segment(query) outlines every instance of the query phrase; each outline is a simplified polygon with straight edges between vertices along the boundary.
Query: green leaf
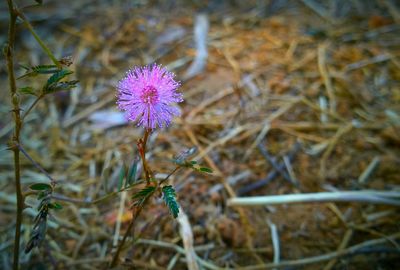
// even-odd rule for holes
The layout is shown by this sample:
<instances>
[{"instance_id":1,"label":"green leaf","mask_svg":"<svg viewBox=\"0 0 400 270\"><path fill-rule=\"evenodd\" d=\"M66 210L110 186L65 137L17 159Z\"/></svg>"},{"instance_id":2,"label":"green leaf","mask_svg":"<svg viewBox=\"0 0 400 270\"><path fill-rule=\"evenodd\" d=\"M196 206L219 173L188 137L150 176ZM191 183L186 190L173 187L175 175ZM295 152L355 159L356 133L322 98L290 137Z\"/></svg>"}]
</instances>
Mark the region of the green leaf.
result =
<instances>
[{"instance_id":1,"label":"green leaf","mask_svg":"<svg viewBox=\"0 0 400 270\"><path fill-rule=\"evenodd\" d=\"M40 74L51 74L55 73L59 71L58 67L55 65L41 65L30 67L31 68L20 65L28 71L17 79L20 79L29 76L31 77L36 76Z\"/></svg>"},{"instance_id":2,"label":"green leaf","mask_svg":"<svg viewBox=\"0 0 400 270\"><path fill-rule=\"evenodd\" d=\"M72 80L74 81L60 82L53 83L50 85L46 85L44 89L44 93L46 94L53 93L66 90L69 90L76 87L76 84L80 81L76 80Z\"/></svg>"},{"instance_id":3,"label":"green leaf","mask_svg":"<svg viewBox=\"0 0 400 270\"><path fill-rule=\"evenodd\" d=\"M147 186L132 196L132 198L134 201L134 205L136 206L140 206L155 192L156 188L155 186Z\"/></svg>"},{"instance_id":4,"label":"green leaf","mask_svg":"<svg viewBox=\"0 0 400 270\"><path fill-rule=\"evenodd\" d=\"M36 96L37 94L35 92L33 87L27 86L25 87L19 88L18 91L23 94L27 94Z\"/></svg>"},{"instance_id":5,"label":"green leaf","mask_svg":"<svg viewBox=\"0 0 400 270\"><path fill-rule=\"evenodd\" d=\"M120 172L119 177L118 186L118 190L119 192L122 188L126 173L125 172L125 165L123 165Z\"/></svg>"},{"instance_id":6,"label":"green leaf","mask_svg":"<svg viewBox=\"0 0 400 270\"><path fill-rule=\"evenodd\" d=\"M49 190L44 190L46 191L41 191L38 193L37 200L40 200L44 198L48 195L50 194Z\"/></svg>"},{"instance_id":7,"label":"green leaf","mask_svg":"<svg viewBox=\"0 0 400 270\"><path fill-rule=\"evenodd\" d=\"M45 190L52 190L52 189L51 185L44 183L36 183L31 185L28 187L32 190L42 191Z\"/></svg>"},{"instance_id":8,"label":"green leaf","mask_svg":"<svg viewBox=\"0 0 400 270\"><path fill-rule=\"evenodd\" d=\"M56 65L37 65L39 66L34 66L30 69L34 72L40 74L50 74L58 72L59 69L58 68Z\"/></svg>"},{"instance_id":9,"label":"green leaf","mask_svg":"<svg viewBox=\"0 0 400 270\"><path fill-rule=\"evenodd\" d=\"M198 170L202 172L208 173L212 173L213 172L212 169L211 169L207 167L200 167Z\"/></svg>"},{"instance_id":10,"label":"green leaf","mask_svg":"<svg viewBox=\"0 0 400 270\"><path fill-rule=\"evenodd\" d=\"M47 213L39 213L36 217L35 219L37 219L36 223L33 228L31 232L30 238L25 248L25 254L29 253L34 247L39 247L43 241L45 237L47 228Z\"/></svg>"},{"instance_id":11,"label":"green leaf","mask_svg":"<svg viewBox=\"0 0 400 270\"><path fill-rule=\"evenodd\" d=\"M174 189L171 185L170 185L162 187L162 191L164 200L171 214L174 218L177 218L179 211L179 205L177 201L176 200L176 193Z\"/></svg>"},{"instance_id":12,"label":"green leaf","mask_svg":"<svg viewBox=\"0 0 400 270\"><path fill-rule=\"evenodd\" d=\"M49 203L48 206L50 209L61 210L63 208L62 205L56 202L52 203Z\"/></svg>"},{"instance_id":13,"label":"green leaf","mask_svg":"<svg viewBox=\"0 0 400 270\"><path fill-rule=\"evenodd\" d=\"M48 85L50 85L54 83L58 82L67 76L73 73L72 71L65 69L61 69L63 70L60 70L55 73L48 79L47 84Z\"/></svg>"},{"instance_id":14,"label":"green leaf","mask_svg":"<svg viewBox=\"0 0 400 270\"><path fill-rule=\"evenodd\" d=\"M134 160L129 170L127 180L125 183L125 187L129 186L135 181L136 177L138 161L136 160Z\"/></svg>"},{"instance_id":15,"label":"green leaf","mask_svg":"<svg viewBox=\"0 0 400 270\"><path fill-rule=\"evenodd\" d=\"M74 88L78 82L79 81L73 80L74 81L59 82L67 76L73 73L73 72L67 69L62 69L53 74L48 80L46 84L43 89L44 94L52 93L60 91L67 90Z\"/></svg>"},{"instance_id":16,"label":"green leaf","mask_svg":"<svg viewBox=\"0 0 400 270\"><path fill-rule=\"evenodd\" d=\"M193 165L196 165L197 163L198 162L193 160L189 162Z\"/></svg>"}]
</instances>

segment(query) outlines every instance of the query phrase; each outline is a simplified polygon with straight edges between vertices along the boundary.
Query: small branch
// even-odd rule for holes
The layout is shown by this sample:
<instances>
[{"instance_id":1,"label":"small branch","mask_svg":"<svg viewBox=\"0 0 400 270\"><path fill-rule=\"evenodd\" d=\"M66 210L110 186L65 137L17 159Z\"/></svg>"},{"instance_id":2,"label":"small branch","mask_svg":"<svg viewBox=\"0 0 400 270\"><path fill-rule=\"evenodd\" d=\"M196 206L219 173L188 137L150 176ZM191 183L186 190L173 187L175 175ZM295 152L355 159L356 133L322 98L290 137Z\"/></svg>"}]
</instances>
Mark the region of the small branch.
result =
<instances>
[{"instance_id":1,"label":"small branch","mask_svg":"<svg viewBox=\"0 0 400 270\"><path fill-rule=\"evenodd\" d=\"M379 204L386 204L396 206L400 206L400 192L371 191L367 190L365 191L352 191L330 192L299 194L278 195L272 196L264 196L244 197L232 198L228 200L228 206L258 206L279 204L321 202L361 202Z\"/></svg>"},{"instance_id":2,"label":"small branch","mask_svg":"<svg viewBox=\"0 0 400 270\"><path fill-rule=\"evenodd\" d=\"M143 183L143 181L138 181L133 184L118 191L112 192L108 194L104 195L104 196L94 200L84 200L71 198L64 196L60 194L54 193L52 194L52 198L58 200L72 203L89 205L93 204L97 204L107 200L118 194L123 191L126 191L130 189L135 186Z\"/></svg>"},{"instance_id":3,"label":"small branch","mask_svg":"<svg viewBox=\"0 0 400 270\"><path fill-rule=\"evenodd\" d=\"M36 105L44 96L43 95L39 95L31 105L26 111L23 115L21 119L22 119L23 122L26 117Z\"/></svg>"},{"instance_id":4,"label":"small branch","mask_svg":"<svg viewBox=\"0 0 400 270\"><path fill-rule=\"evenodd\" d=\"M28 20L24 14L21 10L15 9L16 15L20 17L23 21L25 25L36 40L43 50L57 67L60 68L61 68L61 64L60 63L49 49L44 43L34 30L31 24Z\"/></svg>"},{"instance_id":5,"label":"small branch","mask_svg":"<svg viewBox=\"0 0 400 270\"><path fill-rule=\"evenodd\" d=\"M53 187L56 183L56 180L53 178L51 176L46 170L35 161L33 159L25 150L22 145L18 144L17 146L18 148L30 162L46 176L51 182L51 183Z\"/></svg>"},{"instance_id":6,"label":"small branch","mask_svg":"<svg viewBox=\"0 0 400 270\"><path fill-rule=\"evenodd\" d=\"M167 175L167 177L166 177L162 180L159 182L159 186L160 185L165 182L176 172L182 167L178 166L172 171L172 172Z\"/></svg>"}]
</instances>

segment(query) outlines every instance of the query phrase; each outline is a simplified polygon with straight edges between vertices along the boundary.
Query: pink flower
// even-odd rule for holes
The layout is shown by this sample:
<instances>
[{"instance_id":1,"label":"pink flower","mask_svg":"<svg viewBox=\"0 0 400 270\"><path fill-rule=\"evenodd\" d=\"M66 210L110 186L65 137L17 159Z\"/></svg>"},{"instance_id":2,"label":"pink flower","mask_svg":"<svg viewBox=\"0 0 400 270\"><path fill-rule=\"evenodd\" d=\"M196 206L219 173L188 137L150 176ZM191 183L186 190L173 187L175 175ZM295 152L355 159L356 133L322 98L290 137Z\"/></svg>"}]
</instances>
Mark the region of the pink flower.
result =
<instances>
[{"instance_id":1,"label":"pink flower","mask_svg":"<svg viewBox=\"0 0 400 270\"><path fill-rule=\"evenodd\" d=\"M154 64L153 66L137 67L127 72L126 76L119 82L117 87L118 93L118 99L117 103L119 108L126 112L126 116L129 121L138 121L137 125L145 128L152 129L159 127L168 126L174 116L179 116L180 112L179 108L175 107L174 103L183 102L182 94L175 91L181 84L173 79L175 75L159 65Z\"/></svg>"}]
</instances>

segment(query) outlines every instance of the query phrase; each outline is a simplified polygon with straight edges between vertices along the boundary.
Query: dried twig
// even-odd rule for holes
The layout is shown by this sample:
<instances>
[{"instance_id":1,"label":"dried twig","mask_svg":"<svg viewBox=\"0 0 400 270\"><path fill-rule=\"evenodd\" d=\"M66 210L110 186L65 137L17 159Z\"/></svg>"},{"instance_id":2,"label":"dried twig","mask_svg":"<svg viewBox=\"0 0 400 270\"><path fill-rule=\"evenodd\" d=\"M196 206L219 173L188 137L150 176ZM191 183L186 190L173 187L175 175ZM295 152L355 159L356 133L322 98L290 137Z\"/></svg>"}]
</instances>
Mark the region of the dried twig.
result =
<instances>
[{"instance_id":1,"label":"dried twig","mask_svg":"<svg viewBox=\"0 0 400 270\"><path fill-rule=\"evenodd\" d=\"M196 254L193 248L193 235L191 227L187 216L184 212L181 208L177 219L180 225L180 233L183 243L185 251L186 260L188 269L191 270L197 270L199 269L198 265L196 261Z\"/></svg>"},{"instance_id":2,"label":"dried twig","mask_svg":"<svg viewBox=\"0 0 400 270\"><path fill-rule=\"evenodd\" d=\"M299 194L278 195L270 196L241 197L228 199L228 205L233 206L251 206L270 205L279 204L321 202L361 202L377 204L386 204L396 206L400 206L400 192L382 191L366 190L364 191L352 191L330 192Z\"/></svg>"}]
</instances>

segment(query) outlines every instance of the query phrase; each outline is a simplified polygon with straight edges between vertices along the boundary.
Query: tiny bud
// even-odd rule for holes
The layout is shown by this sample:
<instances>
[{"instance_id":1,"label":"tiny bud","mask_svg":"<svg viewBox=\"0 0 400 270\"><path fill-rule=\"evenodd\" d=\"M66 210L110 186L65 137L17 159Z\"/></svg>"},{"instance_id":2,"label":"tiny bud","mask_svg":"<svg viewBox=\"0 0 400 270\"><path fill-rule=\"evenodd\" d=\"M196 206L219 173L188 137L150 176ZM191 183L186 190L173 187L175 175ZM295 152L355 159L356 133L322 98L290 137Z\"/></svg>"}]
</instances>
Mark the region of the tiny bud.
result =
<instances>
[{"instance_id":1,"label":"tiny bud","mask_svg":"<svg viewBox=\"0 0 400 270\"><path fill-rule=\"evenodd\" d=\"M20 99L19 98L18 94L14 93L12 97L12 102L14 106L19 104Z\"/></svg>"}]
</instances>

